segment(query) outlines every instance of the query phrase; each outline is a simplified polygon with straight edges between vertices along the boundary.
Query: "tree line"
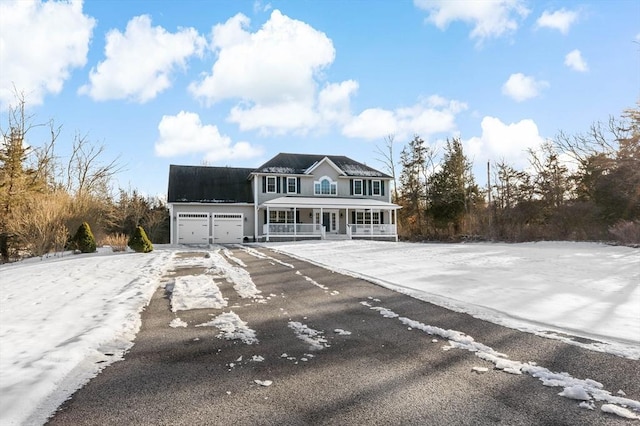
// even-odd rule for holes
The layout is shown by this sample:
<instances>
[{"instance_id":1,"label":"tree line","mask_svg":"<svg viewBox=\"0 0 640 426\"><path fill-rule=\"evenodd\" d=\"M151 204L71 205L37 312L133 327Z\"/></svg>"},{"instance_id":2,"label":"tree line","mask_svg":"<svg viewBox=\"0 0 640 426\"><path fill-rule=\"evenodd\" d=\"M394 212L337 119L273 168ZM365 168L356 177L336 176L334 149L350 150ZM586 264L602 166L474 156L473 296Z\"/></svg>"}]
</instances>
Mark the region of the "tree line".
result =
<instances>
[{"instance_id":1,"label":"tree line","mask_svg":"<svg viewBox=\"0 0 640 426\"><path fill-rule=\"evenodd\" d=\"M168 211L164 202L156 197L145 197L134 189L112 189L113 179L123 168L118 159L106 160L104 146L94 144L84 135L77 134L72 141L70 154L65 161L58 157L56 150L61 128L52 122L34 124L34 116L26 116L24 96L17 96L17 105L8 108L6 128L2 128L2 140L0 144L0 262L31 256L41 256L53 252L60 252L70 247L71 237L84 222L89 223L99 245L111 245L123 248L138 226L143 226L152 241L158 243L168 242ZM46 128L47 140L40 145L32 144L28 137L39 127Z\"/></svg>"},{"instance_id":2,"label":"tree line","mask_svg":"<svg viewBox=\"0 0 640 426\"><path fill-rule=\"evenodd\" d=\"M517 242L543 240L615 241L624 244L640 244L640 108L628 109L618 118L611 118L605 123L595 123L584 134L568 135L562 132L537 149L528 151L529 167L521 171L503 160L493 163L487 173L487 186L479 187L472 172L473 162L465 155L460 138L446 139L441 155L417 135L401 150L399 164L393 161L394 137L386 137L384 148L377 148L381 160L397 185L393 200L402 207L398 214L399 233L404 240L450 240L473 239Z\"/></svg>"}]
</instances>

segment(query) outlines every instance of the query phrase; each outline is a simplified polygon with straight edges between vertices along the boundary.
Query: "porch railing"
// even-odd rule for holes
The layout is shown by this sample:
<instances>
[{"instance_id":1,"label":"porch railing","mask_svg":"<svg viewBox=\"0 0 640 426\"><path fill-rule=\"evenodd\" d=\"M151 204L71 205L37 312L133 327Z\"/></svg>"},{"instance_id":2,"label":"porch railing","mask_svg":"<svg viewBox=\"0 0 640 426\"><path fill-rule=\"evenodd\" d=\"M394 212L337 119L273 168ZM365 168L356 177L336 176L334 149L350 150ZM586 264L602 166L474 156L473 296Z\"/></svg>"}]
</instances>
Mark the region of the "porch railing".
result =
<instances>
[{"instance_id":1,"label":"porch railing","mask_svg":"<svg viewBox=\"0 0 640 426\"><path fill-rule=\"evenodd\" d=\"M354 237L367 236L393 236L397 234L396 225L394 224L348 224L348 233L352 239Z\"/></svg>"},{"instance_id":2,"label":"porch railing","mask_svg":"<svg viewBox=\"0 0 640 426\"><path fill-rule=\"evenodd\" d=\"M321 224L283 223L272 223L263 225L263 235L280 236L290 236L294 235L307 236L320 236L324 239L324 228Z\"/></svg>"}]
</instances>

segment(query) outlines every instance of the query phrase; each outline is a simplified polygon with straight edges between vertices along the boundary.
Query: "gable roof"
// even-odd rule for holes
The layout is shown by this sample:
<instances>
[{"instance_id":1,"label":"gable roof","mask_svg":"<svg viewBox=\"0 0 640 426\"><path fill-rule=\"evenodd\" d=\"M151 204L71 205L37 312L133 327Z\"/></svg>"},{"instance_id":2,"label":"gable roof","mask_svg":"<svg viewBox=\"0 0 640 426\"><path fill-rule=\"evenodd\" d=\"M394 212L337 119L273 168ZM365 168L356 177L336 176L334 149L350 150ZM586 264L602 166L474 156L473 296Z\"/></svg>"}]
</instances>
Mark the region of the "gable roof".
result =
<instances>
[{"instance_id":1,"label":"gable roof","mask_svg":"<svg viewBox=\"0 0 640 426\"><path fill-rule=\"evenodd\" d=\"M345 156L305 154L280 153L253 171L254 173L269 174L304 174L310 169L318 163L327 158L347 176L354 177L370 177L391 178L390 176L366 165L351 159Z\"/></svg>"},{"instance_id":2,"label":"gable roof","mask_svg":"<svg viewBox=\"0 0 640 426\"><path fill-rule=\"evenodd\" d=\"M167 202L196 202L219 203L253 203L253 198L251 184L248 178L254 169L244 168L170 165Z\"/></svg>"}]
</instances>

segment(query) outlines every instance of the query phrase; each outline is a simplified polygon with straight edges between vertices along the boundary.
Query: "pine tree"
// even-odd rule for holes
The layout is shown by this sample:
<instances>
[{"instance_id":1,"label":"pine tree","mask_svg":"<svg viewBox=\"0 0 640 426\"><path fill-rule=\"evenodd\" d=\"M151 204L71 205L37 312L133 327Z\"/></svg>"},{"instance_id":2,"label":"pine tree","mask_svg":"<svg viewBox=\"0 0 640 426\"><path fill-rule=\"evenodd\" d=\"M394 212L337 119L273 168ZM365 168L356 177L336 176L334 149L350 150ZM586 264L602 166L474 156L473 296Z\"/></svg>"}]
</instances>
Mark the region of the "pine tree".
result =
<instances>
[{"instance_id":1,"label":"pine tree","mask_svg":"<svg viewBox=\"0 0 640 426\"><path fill-rule=\"evenodd\" d=\"M427 171L427 167L433 156L433 152L419 136L415 136L408 146L403 149L400 156L400 162L402 169L399 179L401 190L397 202L403 207L399 212L399 217L406 234L413 236L419 235L424 233L425 224L424 217Z\"/></svg>"},{"instance_id":2,"label":"pine tree","mask_svg":"<svg viewBox=\"0 0 640 426\"><path fill-rule=\"evenodd\" d=\"M137 226L134 232L130 237L128 242L128 246L135 251L140 253L147 253L153 251L153 246L151 242L148 238L142 226Z\"/></svg>"},{"instance_id":3,"label":"pine tree","mask_svg":"<svg viewBox=\"0 0 640 426\"><path fill-rule=\"evenodd\" d=\"M97 247L94 236L88 223L87 222L83 222L78 229L75 235L73 236L72 241L76 249L83 253L91 253L95 252Z\"/></svg>"},{"instance_id":4,"label":"pine tree","mask_svg":"<svg viewBox=\"0 0 640 426\"><path fill-rule=\"evenodd\" d=\"M452 140L447 140L441 169L432 175L427 191L428 213L438 228L447 228L452 224L454 233L460 233L463 219L465 214L470 212L479 199L479 189L471 173L472 165L463 152L462 143L457 137Z\"/></svg>"}]
</instances>

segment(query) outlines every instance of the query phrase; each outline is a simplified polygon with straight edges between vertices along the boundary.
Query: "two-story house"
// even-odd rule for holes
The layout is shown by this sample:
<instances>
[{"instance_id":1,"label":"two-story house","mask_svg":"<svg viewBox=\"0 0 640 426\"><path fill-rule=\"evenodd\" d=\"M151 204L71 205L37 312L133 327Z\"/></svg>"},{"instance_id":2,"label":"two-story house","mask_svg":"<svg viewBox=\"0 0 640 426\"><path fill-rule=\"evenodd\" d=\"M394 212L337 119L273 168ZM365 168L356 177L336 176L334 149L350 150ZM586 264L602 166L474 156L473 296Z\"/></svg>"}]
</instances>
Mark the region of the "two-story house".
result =
<instances>
[{"instance_id":1,"label":"two-story house","mask_svg":"<svg viewBox=\"0 0 640 426\"><path fill-rule=\"evenodd\" d=\"M171 244L222 244L255 241L294 240L312 238L380 238L397 240L396 213L399 206L391 202L391 176L344 156L280 153L257 169L220 167L170 165L168 199L171 220Z\"/></svg>"}]
</instances>

